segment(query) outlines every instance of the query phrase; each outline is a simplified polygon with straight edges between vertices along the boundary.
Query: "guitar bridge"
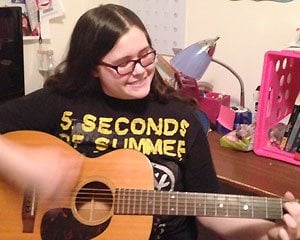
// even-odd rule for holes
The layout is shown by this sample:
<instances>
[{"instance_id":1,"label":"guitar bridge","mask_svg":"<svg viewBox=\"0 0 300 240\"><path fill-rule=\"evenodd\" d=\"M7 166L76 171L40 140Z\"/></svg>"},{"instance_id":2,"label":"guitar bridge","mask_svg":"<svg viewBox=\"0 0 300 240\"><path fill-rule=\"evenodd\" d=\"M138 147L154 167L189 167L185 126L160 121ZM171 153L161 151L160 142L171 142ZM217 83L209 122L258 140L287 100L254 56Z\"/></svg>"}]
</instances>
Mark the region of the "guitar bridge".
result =
<instances>
[{"instance_id":1,"label":"guitar bridge","mask_svg":"<svg viewBox=\"0 0 300 240\"><path fill-rule=\"evenodd\" d=\"M23 233L33 233L34 229L34 225L36 212L37 206L37 196L36 187L34 186L33 188L29 188L24 191L24 196L23 200L22 213Z\"/></svg>"}]
</instances>

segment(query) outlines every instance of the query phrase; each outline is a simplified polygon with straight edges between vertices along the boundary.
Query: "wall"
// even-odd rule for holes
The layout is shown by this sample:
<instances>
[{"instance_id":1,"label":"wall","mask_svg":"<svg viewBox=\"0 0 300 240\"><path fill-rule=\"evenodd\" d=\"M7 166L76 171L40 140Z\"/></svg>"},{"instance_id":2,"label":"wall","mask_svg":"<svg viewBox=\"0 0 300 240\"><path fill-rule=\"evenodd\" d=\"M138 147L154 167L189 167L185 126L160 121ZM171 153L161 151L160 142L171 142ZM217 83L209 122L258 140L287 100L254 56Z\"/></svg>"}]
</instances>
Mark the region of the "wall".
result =
<instances>
[{"instance_id":1,"label":"wall","mask_svg":"<svg viewBox=\"0 0 300 240\"><path fill-rule=\"evenodd\" d=\"M209 1L187 0L186 28L185 39L186 46L198 40L220 36L215 54L215 58L224 62L229 65L240 74L244 81L246 93L246 105L253 110L253 104L252 97L256 86L260 84L264 53L269 50L278 50L285 49L295 36L295 29L300 26L300 0L295 0L288 3L282 3L271 1L259 1L243 0L239 1L221 0L207 0ZM68 40L75 22L84 11L101 3L119 3L120 1L83 0L74 2L74 0L62 0L65 8L65 17L58 18L50 22L50 27L52 35L51 41L45 46L53 50L57 61L61 60L62 56L64 55ZM220 92L232 95L232 104L236 104L239 99L239 85L236 79L226 70L222 67L212 62L201 80L210 82L214 84L214 90ZM43 83L43 79L41 75L37 70L37 61L36 52L40 45L35 42L25 43L24 54L25 52L25 70L26 94L41 87Z\"/></svg>"},{"instance_id":2,"label":"wall","mask_svg":"<svg viewBox=\"0 0 300 240\"><path fill-rule=\"evenodd\" d=\"M61 61L65 54L67 49L70 36L74 26L79 17L83 14L86 10L96 6L102 3L117 3L120 1L88 0L81 0L74 2L74 0L62 0L65 10L65 16L56 18L50 21L51 40L44 40L42 46L39 45L37 41L26 41L24 44L24 55L25 77L25 93L29 93L33 91L42 87L44 80L43 76L38 70L38 59L37 52L41 47L44 49L50 49L54 50L54 58L56 63Z\"/></svg>"},{"instance_id":3,"label":"wall","mask_svg":"<svg viewBox=\"0 0 300 240\"><path fill-rule=\"evenodd\" d=\"M216 36L220 36L214 57L219 60L224 62L237 71L244 81L246 96L246 105L253 110L253 94L256 86L260 84L262 72L264 53L269 50L280 50L285 49L294 38L296 32L296 28L300 26L300 13L299 15L300 4L300 0L295 0L288 3L282 3L271 1L259 1L243 0L239 1L221 0L197 1L188 1L187 8L186 31L186 43L187 45L200 39L211 38ZM238 81L224 68L212 62L201 80L213 83L217 92L224 92L233 96L233 104L238 103L240 94Z\"/></svg>"}]
</instances>

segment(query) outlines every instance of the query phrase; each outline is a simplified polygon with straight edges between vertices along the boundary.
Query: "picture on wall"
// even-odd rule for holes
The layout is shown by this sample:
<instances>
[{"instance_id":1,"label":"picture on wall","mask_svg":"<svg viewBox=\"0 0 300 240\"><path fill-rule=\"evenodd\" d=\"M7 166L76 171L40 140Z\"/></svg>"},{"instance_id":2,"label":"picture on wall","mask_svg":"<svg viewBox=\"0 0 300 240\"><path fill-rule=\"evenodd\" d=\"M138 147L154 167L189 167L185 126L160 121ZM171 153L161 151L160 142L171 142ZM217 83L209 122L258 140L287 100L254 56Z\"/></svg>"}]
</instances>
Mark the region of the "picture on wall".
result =
<instances>
[{"instance_id":1,"label":"picture on wall","mask_svg":"<svg viewBox=\"0 0 300 240\"><path fill-rule=\"evenodd\" d=\"M9 6L14 6L22 8L22 24L23 40L35 40L50 39L49 20L64 15L64 8L61 0L6 0L2 5ZM1 1L0 5L1 6Z\"/></svg>"}]
</instances>

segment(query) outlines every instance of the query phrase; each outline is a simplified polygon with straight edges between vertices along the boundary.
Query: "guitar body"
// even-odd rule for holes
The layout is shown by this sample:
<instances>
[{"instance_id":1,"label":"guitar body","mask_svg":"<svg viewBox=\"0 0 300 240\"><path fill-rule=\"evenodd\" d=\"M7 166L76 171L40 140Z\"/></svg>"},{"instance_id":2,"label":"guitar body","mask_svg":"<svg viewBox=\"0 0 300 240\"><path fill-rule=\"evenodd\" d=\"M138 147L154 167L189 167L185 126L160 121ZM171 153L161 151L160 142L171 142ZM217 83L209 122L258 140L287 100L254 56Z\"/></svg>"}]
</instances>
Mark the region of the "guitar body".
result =
<instances>
[{"instance_id":1,"label":"guitar body","mask_svg":"<svg viewBox=\"0 0 300 240\"><path fill-rule=\"evenodd\" d=\"M152 223L152 216L134 215L115 215L114 212L116 198L115 192L117 188L140 189L138 188L153 190L153 173L151 165L146 156L139 152L134 150L123 149L114 151L97 158L88 158L81 155L69 145L57 138L45 133L32 131L19 131L4 134L4 137L21 144L40 147L41 146L56 146L62 148L76 158L80 155L83 159L83 167L81 176L72 196L62 201L53 202L44 200L39 198L37 193L31 187L30 191L20 191L0 178L0 202L1 206L0 217L0 233L1 239L10 240L34 240L38 239L47 240L63 240L70 239L83 240L94 239L98 240L131 239L148 239L150 235ZM106 196L113 202L99 201L102 195L104 188ZM89 190L92 186L93 190Z\"/></svg>"}]
</instances>

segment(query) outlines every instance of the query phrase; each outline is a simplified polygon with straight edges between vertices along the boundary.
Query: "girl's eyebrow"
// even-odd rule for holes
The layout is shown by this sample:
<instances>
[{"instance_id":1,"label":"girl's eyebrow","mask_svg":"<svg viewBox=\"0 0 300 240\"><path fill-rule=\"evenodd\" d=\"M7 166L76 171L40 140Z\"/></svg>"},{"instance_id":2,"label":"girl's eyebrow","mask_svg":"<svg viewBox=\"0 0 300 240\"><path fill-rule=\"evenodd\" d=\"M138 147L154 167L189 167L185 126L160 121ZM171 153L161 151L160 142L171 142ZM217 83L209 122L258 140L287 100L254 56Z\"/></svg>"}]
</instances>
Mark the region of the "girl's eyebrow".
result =
<instances>
[{"instance_id":1,"label":"girl's eyebrow","mask_svg":"<svg viewBox=\"0 0 300 240\"><path fill-rule=\"evenodd\" d=\"M147 53L147 51L148 51L152 48L149 46L147 46L145 47L138 52L137 57L133 58L135 57L129 55L127 56L122 57L113 61L115 63L121 63L127 61L133 60L139 57L139 56L143 56L142 55Z\"/></svg>"}]
</instances>

